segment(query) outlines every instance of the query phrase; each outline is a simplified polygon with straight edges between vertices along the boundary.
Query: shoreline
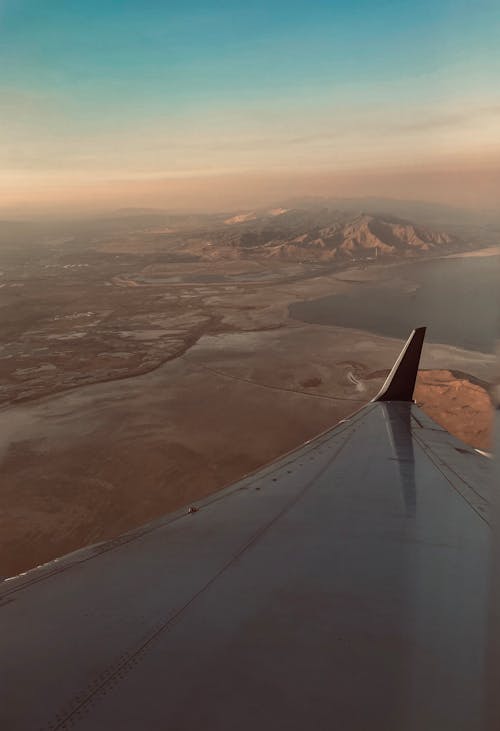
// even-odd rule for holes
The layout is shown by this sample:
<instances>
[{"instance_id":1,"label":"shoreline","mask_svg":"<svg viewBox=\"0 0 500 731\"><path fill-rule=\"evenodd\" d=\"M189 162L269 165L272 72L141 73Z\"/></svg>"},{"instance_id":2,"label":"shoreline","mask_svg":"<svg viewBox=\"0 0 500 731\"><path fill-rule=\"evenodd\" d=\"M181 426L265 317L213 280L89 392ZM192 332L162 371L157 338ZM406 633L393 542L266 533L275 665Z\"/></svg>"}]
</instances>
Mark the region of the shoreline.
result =
<instances>
[{"instance_id":1,"label":"shoreline","mask_svg":"<svg viewBox=\"0 0 500 731\"><path fill-rule=\"evenodd\" d=\"M71 372L64 369L64 364L59 372L66 377L68 383L43 382L44 374L35 374L36 380L32 387L29 382L22 386L5 381L4 390L7 397L0 405L1 410L17 405L33 403L40 399L102 383L110 383L142 377L190 353L199 341L206 336L223 333L279 331L285 328L310 326L341 327L332 323L321 323L298 319L290 314L290 306L302 301L309 302L340 294L348 294L353 285L367 285L400 289L403 293L405 285L415 285L406 277L399 279L390 276L396 269L424 262L451 259L500 255L500 246L438 257L425 257L395 262L333 267L328 267L325 271L308 272L303 276L286 277L280 282L234 282L230 285L233 291L228 291L226 284L196 285L172 283L165 287L166 293L184 286L185 290L205 288L207 292L199 293L197 307L209 320L201 327L197 326L178 334L174 352L168 347L163 351L160 346L150 357L143 356L138 361L131 350L129 361L120 362L121 373L79 370L71 383ZM435 340L426 342L426 348L431 345L446 347L452 355L455 347L461 354L467 353L475 360L476 355L488 359L492 354L484 350L464 348ZM368 337L372 335L401 342L399 338L374 330L343 326L346 333L357 331ZM9 388L13 388L13 398L8 398ZM130 339L122 348L130 350ZM156 290L157 284L143 290ZM156 344L161 345L161 338L155 338ZM150 347L150 343L144 343L145 350ZM453 368L453 361L447 367ZM180 348L180 340L185 341Z\"/></svg>"},{"instance_id":2,"label":"shoreline","mask_svg":"<svg viewBox=\"0 0 500 731\"><path fill-rule=\"evenodd\" d=\"M500 256L500 244L465 252L457 253L446 255L440 258L446 259L455 258L476 258L496 256Z\"/></svg>"},{"instance_id":3,"label":"shoreline","mask_svg":"<svg viewBox=\"0 0 500 731\"><path fill-rule=\"evenodd\" d=\"M104 324L100 341L110 350L105 332L129 330L139 333L162 328L183 347L182 352L138 373L123 373L84 384L76 382L63 389L4 405L1 410L0 459L3 480L0 492L0 574L11 575L87 545L112 538L210 494L312 438L354 412L376 394L401 349L404 340L349 328L301 323L290 318L287 306L298 299L351 291L352 283L336 270L297 281L267 286L234 287L229 291L220 286L208 286L197 292L195 301L180 298L169 315L168 287L157 310L154 299L126 299L125 318ZM484 438L484 419L490 413L488 393L471 379L489 382L497 376L497 358L449 345L426 343L420 372L421 396L436 420L464 430L461 435L471 441ZM387 286L392 270L383 274L378 266L365 272L370 281ZM140 341L145 360L150 363L157 338L146 346ZM59 361L59 373L70 379L72 361ZM81 368L74 373L95 378L107 372ZM86 352L85 337L70 348L72 353ZM183 307L195 312L188 324L177 311ZM26 352L32 341L19 339L20 353ZM64 334L64 330L44 329L43 335ZM464 408L464 398L474 397L472 408ZM89 310L82 303L70 304L82 312ZM80 330L89 332L88 318L83 321ZM76 326L70 318L68 327L73 332ZM139 317L135 312L138 305L144 306ZM124 348L118 339L115 348Z\"/></svg>"}]
</instances>

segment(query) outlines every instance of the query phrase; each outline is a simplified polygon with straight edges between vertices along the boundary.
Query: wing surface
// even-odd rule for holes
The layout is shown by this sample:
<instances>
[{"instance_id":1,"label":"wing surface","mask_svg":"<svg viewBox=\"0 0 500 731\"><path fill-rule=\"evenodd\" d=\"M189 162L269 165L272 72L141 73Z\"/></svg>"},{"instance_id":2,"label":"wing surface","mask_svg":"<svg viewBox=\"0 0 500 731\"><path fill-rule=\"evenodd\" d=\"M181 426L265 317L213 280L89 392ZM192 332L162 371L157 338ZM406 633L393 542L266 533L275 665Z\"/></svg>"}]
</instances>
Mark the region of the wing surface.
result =
<instances>
[{"instance_id":1,"label":"wing surface","mask_svg":"<svg viewBox=\"0 0 500 731\"><path fill-rule=\"evenodd\" d=\"M488 460L450 436L408 400L374 402L311 442L199 504L197 512L180 511L111 542L80 551L0 585L1 727L9 731L80 729L96 731L157 729L194 730L316 729L451 730L480 729L488 578Z\"/></svg>"}]
</instances>

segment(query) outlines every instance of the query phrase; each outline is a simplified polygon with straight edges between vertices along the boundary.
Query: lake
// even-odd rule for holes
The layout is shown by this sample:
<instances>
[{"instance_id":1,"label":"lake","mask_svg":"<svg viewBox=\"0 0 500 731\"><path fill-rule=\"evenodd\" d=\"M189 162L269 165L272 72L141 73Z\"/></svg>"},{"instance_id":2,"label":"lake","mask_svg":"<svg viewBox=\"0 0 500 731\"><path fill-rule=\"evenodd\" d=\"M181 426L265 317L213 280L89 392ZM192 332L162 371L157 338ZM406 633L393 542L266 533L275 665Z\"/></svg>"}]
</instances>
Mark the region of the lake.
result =
<instances>
[{"instance_id":1,"label":"lake","mask_svg":"<svg viewBox=\"0 0 500 731\"><path fill-rule=\"evenodd\" d=\"M313 324L330 325L359 329L391 337L405 338L414 327L428 325L427 340L483 352L491 352L498 332L498 294L500 278L500 256L479 257L440 259L405 263L391 269L395 278L408 280L416 286L407 288L388 287L381 282L353 283L348 293L332 295L313 300L296 302L289 306L290 316L294 319Z\"/></svg>"}]
</instances>

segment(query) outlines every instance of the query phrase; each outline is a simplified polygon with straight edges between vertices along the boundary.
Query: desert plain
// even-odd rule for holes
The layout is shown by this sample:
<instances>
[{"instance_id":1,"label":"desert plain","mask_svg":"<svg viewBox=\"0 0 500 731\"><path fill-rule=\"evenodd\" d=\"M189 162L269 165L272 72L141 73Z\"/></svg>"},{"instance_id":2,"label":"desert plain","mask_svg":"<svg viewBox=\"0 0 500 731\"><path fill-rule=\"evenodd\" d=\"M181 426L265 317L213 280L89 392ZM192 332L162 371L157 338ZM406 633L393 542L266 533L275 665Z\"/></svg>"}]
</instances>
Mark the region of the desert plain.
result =
<instances>
[{"instance_id":1,"label":"desert plain","mask_svg":"<svg viewBox=\"0 0 500 731\"><path fill-rule=\"evenodd\" d=\"M305 323L290 316L290 304L348 292L367 284L409 292L409 281L398 276L398 261L319 260L315 258L198 256L197 240L181 250L164 247L164 234L156 232L141 246L130 236L80 241L53 237L43 247L4 250L0 278L1 339L0 344L0 576L10 576L87 545L110 539L179 507L195 505L197 500L303 443L364 405L378 392L408 333L396 339L353 328ZM491 403L489 388L497 376L495 355L429 341L425 347L415 397L428 414L468 444L487 452L491 438Z\"/></svg>"}]
</instances>

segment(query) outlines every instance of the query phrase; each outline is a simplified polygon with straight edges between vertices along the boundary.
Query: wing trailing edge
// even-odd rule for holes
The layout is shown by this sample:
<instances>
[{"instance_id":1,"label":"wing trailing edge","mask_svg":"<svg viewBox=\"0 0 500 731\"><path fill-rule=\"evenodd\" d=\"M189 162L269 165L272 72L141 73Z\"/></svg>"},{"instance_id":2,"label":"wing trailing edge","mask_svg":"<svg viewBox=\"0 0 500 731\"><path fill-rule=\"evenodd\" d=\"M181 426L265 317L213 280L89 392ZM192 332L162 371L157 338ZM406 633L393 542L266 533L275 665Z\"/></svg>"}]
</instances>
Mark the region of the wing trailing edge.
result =
<instances>
[{"instance_id":1,"label":"wing trailing edge","mask_svg":"<svg viewBox=\"0 0 500 731\"><path fill-rule=\"evenodd\" d=\"M381 389L373 401L399 401L412 402L421 353L426 331L426 327L421 327L413 330Z\"/></svg>"}]
</instances>

